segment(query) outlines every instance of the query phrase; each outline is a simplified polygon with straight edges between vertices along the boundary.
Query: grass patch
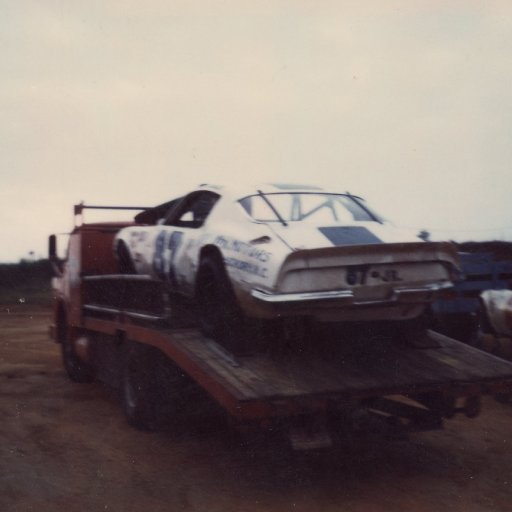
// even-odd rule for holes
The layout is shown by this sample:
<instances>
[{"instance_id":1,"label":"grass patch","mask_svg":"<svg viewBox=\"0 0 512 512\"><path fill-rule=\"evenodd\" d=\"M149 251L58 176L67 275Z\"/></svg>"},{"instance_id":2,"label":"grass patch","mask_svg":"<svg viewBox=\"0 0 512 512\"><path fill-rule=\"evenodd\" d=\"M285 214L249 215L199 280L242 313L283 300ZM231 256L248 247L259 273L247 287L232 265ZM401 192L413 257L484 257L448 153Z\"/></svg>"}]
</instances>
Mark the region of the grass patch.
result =
<instances>
[{"instance_id":1,"label":"grass patch","mask_svg":"<svg viewBox=\"0 0 512 512\"><path fill-rule=\"evenodd\" d=\"M21 304L50 305L52 300L51 279L53 274L49 260L27 261L23 260L18 263L10 264L0 264L0 303L5 304Z\"/></svg>"}]
</instances>

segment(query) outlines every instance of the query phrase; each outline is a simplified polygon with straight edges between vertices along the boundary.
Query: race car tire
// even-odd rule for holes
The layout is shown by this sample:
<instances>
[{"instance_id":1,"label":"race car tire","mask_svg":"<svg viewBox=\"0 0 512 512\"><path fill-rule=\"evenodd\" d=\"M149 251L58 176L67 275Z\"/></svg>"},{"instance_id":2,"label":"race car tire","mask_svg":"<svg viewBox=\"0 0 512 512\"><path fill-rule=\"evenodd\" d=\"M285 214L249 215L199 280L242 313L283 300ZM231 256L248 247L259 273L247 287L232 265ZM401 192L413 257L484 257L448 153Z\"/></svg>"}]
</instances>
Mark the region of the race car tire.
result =
<instances>
[{"instance_id":1,"label":"race car tire","mask_svg":"<svg viewBox=\"0 0 512 512\"><path fill-rule=\"evenodd\" d=\"M249 348L249 343L243 314L239 307L227 273L223 264L220 260L220 256L208 256L202 258L199 266L198 273L197 298L200 311L200 321L202 330L205 335L214 339L236 354L245 354Z\"/></svg>"},{"instance_id":2,"label":"race car tire","mask_svg":"<svg viewBox=\"0 0 512 512\"><path fill-rule=\"evenodd\" d=\"M123 242L119 242L117 248L117 254L119 266L119 270L121 274L135 274L136 272L135 267L132 260L127 247Z\"/></svg>"}]
</instances>

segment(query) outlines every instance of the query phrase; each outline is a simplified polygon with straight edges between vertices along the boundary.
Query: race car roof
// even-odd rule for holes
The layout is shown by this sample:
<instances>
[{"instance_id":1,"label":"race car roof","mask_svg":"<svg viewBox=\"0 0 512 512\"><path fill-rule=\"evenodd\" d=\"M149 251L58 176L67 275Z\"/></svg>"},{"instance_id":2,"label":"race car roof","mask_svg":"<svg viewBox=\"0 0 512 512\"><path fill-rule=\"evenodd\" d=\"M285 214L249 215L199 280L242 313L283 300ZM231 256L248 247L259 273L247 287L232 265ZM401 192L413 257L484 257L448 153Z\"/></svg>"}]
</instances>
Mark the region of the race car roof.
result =
<instances>
[{"instance_id":1,"label":"race car roof","mask_svg":"<svg viewBox=\"0 0 512 512\"><path fill-rule=\"evenodd\" d=\"M222 194L229 195L233 197L241 198L261 192L266 193L291 192L329 192L322 187L308 184L301 184L278 182L280 183L261 182L257 183L244 183L240 184L236 183L224 185L212 184L201 184L200 189L210 190Z\"/></svg>"},{"instance_id":2,"label":"race car roof","mask_svg":"<svg viewBox=\"0 0 512 512\"><path fill-rule=\"evenodd\" d=\"M276 193L298 193L302 192L307 193L321 192L326 193L343 193L327 190L320 186L308 184L299 184L279 182L279 183L230 184L224 185L203 183L197 188L189 191L208 190L224 196L229 196L235 200L241 199L245 197L257 194L260 192L267 194ZM179 197L143 211L134 217L135 222L143 224L156 224L159 219L163 218L172 207L182 200L184 196Z\"/></svg>"}]
</instances>

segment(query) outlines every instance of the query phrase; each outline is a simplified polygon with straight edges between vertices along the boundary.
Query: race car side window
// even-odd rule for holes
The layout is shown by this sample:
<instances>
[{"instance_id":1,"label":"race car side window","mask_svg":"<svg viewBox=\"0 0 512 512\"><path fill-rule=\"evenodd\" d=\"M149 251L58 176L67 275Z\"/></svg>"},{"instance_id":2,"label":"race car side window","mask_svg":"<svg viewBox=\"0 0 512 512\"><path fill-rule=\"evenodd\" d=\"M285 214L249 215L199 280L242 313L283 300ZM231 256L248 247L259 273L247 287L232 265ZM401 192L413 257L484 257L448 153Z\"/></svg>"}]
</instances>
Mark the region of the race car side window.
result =
<instances>
[{"instance_id":1,"label":"race car side window","mask_svg":"<svg viewBox=\"0 0 512 512\"><path fill-rule=\"evenodd\" d=\"M167 218L164 223L166 225L193 228L198 228L203 225L220 196L212 192L206 191L200 191L192 193L184 199L181 203L171 210Z\"/></svg>"}]
</instances>

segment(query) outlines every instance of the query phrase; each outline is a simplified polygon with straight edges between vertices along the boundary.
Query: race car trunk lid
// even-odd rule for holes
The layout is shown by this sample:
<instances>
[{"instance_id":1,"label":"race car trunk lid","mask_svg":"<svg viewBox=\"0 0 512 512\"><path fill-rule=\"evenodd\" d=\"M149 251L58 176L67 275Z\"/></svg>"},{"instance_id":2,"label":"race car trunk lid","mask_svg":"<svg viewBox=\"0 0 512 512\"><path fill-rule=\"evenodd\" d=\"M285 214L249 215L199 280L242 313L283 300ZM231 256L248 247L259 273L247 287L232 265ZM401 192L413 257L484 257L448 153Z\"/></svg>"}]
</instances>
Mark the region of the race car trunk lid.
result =
<instances>
[{"instance_id":1,"label":"race car trunk lid","mask_svg":"<svg viewBox=\"0 0 512 512\"><path fill-rule=\"evenodd\" d=\"M285 225L277 223L269 223L268 227L292 250L311 249L326 247L342 247L354 245L374 245L394 243L406 243L421 242L414 231L408 229L400 228L388 223L380 223L372 221L360 221L344 225L302 221L304 222L290 222Z\"/></svg>"},{"instance_id":2,"label":"race car trunk lid","mask_svg":"<svg viewBox=\"0 0 512 512\"><path fill-rule=\"evenodd\" d=\"M430 302L439 290L450 288L453 280L458 274L458 257L454 245L446 242L412 242L410 243L395 243L352 245L300 250L291 253L284 262L277 280L275 292L268 296L269 301L285 301L297 299L307 300L308 294L312 294L312 300L317 300L323 297L328 300L332 294L342 294L353 303L365 303L387 301L408 301Z\"/></svg>"}]
</instances>

